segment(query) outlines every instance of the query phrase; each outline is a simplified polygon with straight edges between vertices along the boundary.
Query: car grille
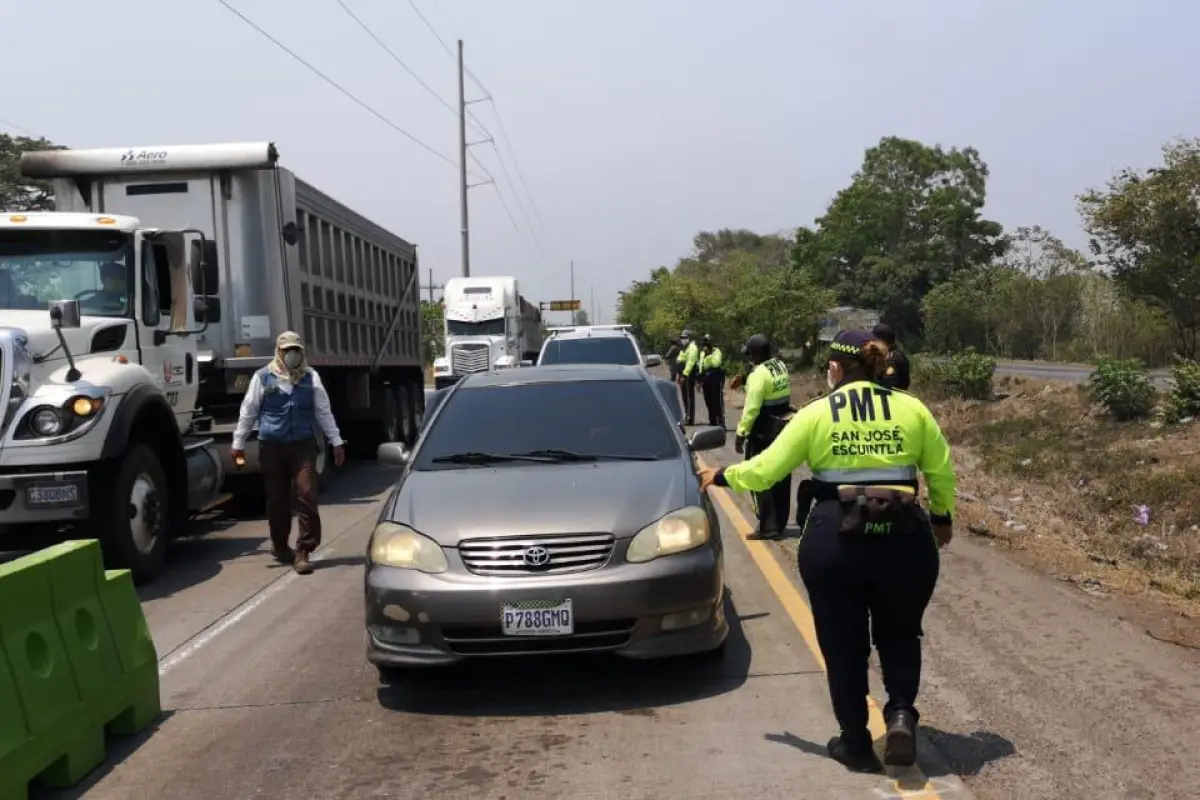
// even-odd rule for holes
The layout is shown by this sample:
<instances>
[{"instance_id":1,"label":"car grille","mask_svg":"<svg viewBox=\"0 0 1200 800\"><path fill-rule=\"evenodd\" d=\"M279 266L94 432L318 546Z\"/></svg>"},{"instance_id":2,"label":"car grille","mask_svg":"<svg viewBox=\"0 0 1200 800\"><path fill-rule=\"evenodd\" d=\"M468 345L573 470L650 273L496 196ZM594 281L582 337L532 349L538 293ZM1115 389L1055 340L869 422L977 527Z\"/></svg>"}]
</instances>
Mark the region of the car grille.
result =
<instances>
[{"instance_id":1,"label":"car grille","mask_svg":"<svg viewBox=\"0 0 1200 800\"><path fill-rule=\"evenodd\" d=\"M519 537L463 540L459 545L459 554L468 570L476 574L490 576L522 576L546 574L555 575L595 569L606 563L614 548L615 540L611 534L575 534L537 537ZM534 548L544 548L543 559L526 558Z\"/></svg>"},{"instance_id":2,"label":"car grille","mask_svg":"<svg viewBox=\"0 0 1200 800\"><path fill-rule=\"evenodd\" d=\"M452 347L451 354L451 364L453 373L460 374L488 371L488 356L489 350L487 344L464 344Z\"/></svg>"},{"instance_id":3,"label":"car grille","mask_svg":"<svg viewBox=\"0 0 1200 800\"><path fill-rule=\"evenodd\" d=\"M442 635L448 647L457 654L467 656L513 655L597 651L617 649L628 643L636 625L636 619L614 620L576 623L575 634L560 637L544 636L515 637L503 635L501 627L450 627L442 629Z\"/></svg>"}]
</instances>

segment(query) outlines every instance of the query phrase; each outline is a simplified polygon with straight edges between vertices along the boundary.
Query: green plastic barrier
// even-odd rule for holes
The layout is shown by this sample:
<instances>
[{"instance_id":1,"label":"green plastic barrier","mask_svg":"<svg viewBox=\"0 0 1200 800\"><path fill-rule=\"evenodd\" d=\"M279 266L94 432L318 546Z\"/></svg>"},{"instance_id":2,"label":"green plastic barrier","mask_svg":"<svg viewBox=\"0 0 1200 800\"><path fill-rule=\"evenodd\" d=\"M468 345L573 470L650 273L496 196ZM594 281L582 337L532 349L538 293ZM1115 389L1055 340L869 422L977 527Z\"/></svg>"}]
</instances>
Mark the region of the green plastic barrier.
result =
<instances>
[{"instance_id":1,"label":"green plastic barrier","mask_svg":"<svg viewBox=\"0 0 1200 800\"><path fill-rule=\"evenodd\" d=\"M105 732L130 735L149 727L161 714L157 654L128 570L104 571L98 541L69 541L0 566L0 799L27 800L29 781L36 779L50 787L74 786L106 758Z\"/></svg>"}]
</instances>

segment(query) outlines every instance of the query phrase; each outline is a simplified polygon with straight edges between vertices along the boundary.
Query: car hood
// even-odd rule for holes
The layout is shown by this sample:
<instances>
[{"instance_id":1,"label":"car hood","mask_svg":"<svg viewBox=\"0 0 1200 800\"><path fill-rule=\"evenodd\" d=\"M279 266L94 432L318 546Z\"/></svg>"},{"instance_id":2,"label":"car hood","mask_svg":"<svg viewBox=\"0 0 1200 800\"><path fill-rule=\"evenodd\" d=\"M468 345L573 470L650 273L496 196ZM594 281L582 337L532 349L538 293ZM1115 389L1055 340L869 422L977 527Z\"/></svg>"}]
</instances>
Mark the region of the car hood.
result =
<instances>
[{"instance_id":1,"label":"car hood","mask_svg":"<svg viewBox=\"0 0 1200 800\"><path fill-rule=\"evenodd\" d=\"M587 464L534 464L408 472L386 519L409 526L447 546L456 546L463 539L499 536L609 532L620 538L630 536L653 521L685 504L687 480L695 481L680 458L654 462L602 462Z\"/></svg>"}]
</instances>

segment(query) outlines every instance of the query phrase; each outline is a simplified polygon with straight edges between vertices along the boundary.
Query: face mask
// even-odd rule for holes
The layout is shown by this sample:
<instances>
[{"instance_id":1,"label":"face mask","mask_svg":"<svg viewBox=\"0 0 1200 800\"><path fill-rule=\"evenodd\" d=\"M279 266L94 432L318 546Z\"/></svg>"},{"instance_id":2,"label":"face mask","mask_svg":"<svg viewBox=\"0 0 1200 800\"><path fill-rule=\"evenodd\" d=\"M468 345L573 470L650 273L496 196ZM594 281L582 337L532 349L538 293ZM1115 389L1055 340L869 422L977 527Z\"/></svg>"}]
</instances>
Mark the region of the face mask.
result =
<instances>
[{"instance_id":1,"label":"face mask","mask_svg":"<svg viewBox=\"0 0 1200 800\"><path fill-rule=\"evenodd\" d=\"M283 360L285 365L290 369L296 369L302 363L303 357L301 353L293 350L284 354Z\"/></svg>"},{"instance_id":2,"label":"face mask","mask_svg":"<svg viewBox=\"0 0 1200 800\"><path fill-rule=\"evenodd\" d=\"M830 390L834 389L837 383L835 379L833 369L829 368L827 371L827 385Z\"/></svg>"}]
</instances>

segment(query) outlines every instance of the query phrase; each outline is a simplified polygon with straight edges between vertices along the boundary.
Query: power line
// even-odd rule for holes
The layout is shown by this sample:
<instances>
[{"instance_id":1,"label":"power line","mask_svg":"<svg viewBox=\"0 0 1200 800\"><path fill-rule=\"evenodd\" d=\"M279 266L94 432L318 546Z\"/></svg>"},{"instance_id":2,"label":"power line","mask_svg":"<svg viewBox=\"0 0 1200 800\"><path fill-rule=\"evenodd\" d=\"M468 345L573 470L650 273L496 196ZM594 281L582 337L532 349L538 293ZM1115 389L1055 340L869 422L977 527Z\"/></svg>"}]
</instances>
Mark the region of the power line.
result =
<instances>
[{"instance_id":1,"label":"power line","mask_svg":"<svg viewBox=\"0 0 1200 800\"><path fill-rule=\"evenodd\" d=\"M449 56L453 59L457 58L455 51L444 41L433 26L423 14L413 0L407 0L410 6L431 33L440 44ZM464 67L464 72L476 85L485 95L490 97L490 94L480 81L470 70Z\"/></svg>"},{"instance_id":2,"label":"power line","mask_svg":"<svg viewBox=\"0 0 1200 800\"><path fill-rule=\"evenodd\" d=\"M492 107L498 127L513 159L514 168L539 224L544 228L546 227L532 193L529 189L522 172L517 154L505 127L494 97L489 94L487 99ZM551 239L551 250L555 249ZM499 151L497 147L497 154L499 158Z\"/></svg>"},{"instance_id":3,"label":"power line","mask_svg":"<svg viewBox=\"0 0 1200 800\"><path fill-rule=\"evenodd\" d=\"M459 112L435 90L431 87L413 70L374 32L370 26L351 10L344 0L335 0L345 13L369 36L404 70L423 88L448 110L452 114L457 117ZM490 132L471 115L471 119L476 128L486 137L490 140L492 136Z\"/></svg>"},{"instance_id":4,"label":"power line","mask_svg":"<svg viewBox=\"0 0 1200 800\"><path fill-rule=\"evenodd\" d=\"M7 119L0 117L0 123L11 129L23 134L27 137L32 138L36 138L32 131Z\"/></svg>"},{"instance_id":5,"label":"power line","mask_svg":"<svg viewBox=\"0 0 1200 800\"><path fill-rule=\"evenodd\" d=\"M452 166L457 166L456 162L402 128L396 123L337 82L281 42L230 4L227 0L216 0L224 7L260 34L327 83L394 130L431 154Z\"/></svg>"}]
</instances>

